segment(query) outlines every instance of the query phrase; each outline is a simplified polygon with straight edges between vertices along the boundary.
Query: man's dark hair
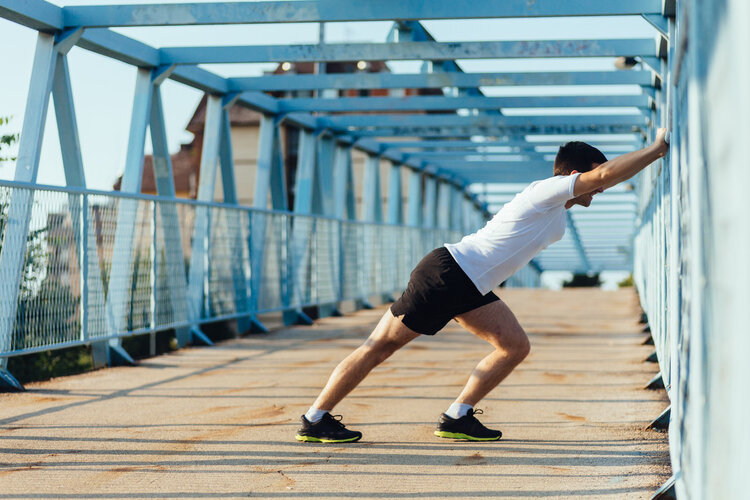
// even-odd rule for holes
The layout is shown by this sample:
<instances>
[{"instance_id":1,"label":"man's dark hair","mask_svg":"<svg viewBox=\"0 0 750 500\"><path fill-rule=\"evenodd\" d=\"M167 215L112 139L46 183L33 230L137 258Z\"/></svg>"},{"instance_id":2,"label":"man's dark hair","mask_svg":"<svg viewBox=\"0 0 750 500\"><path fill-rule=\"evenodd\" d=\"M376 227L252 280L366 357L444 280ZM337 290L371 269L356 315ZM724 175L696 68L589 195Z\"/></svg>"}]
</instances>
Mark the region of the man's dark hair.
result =
<instances>
[{"instance_id":1,"label":"man's dark hair","mask_svg":"<svg viewBox=\"0 0 750 500\"><path fill-rule=\"evenodd\" d=\"M572 141L560 146L554 162L553 175L568 175L574 170L581 172L591 171L593 163L600 164L605 163L607 160L603 153L596 148L584 142L576 141Z\"/></svg>"}]
</instances>

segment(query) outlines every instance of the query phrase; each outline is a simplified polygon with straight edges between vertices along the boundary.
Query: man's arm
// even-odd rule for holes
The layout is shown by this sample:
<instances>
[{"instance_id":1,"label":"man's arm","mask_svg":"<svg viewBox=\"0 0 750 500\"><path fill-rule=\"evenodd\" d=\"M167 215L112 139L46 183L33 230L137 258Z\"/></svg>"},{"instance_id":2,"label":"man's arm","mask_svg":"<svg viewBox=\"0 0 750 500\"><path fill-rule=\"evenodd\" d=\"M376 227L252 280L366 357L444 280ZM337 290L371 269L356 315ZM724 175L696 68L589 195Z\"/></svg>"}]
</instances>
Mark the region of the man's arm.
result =
<instances>
[{"instance_id":1,"label":"man's arm","mask_svg":"<svg viewBox=\"0 0 750 500\"><path fill-rule=\"evenodd\" d=\"M646 148L625 154L606 162L588 172L582 173L575 182L574 195L577 196L601 189L606 189L632 177L647 166L667 153L669 146L665 141L666 129L662 128L657 131L655 141Z\"/></svg>"}]
</instances>

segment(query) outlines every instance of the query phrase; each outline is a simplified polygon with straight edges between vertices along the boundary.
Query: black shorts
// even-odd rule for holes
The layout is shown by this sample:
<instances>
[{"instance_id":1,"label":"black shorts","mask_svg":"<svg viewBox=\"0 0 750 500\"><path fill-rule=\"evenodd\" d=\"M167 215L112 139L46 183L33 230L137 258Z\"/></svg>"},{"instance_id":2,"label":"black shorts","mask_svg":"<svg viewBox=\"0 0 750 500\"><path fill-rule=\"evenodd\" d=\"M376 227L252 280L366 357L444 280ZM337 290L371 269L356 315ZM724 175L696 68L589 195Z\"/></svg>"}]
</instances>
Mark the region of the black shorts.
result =
<instances>
[{"instance_id":1,"label":"black shorts","mask_svg":"<svg viewBox=\"0 0 750 500\"><path fill-rule=\"evenodd\" d=\"M445 247L439 247L428 254L422 259L412 272L406 289L399 299L391 305L390 310L395 317L403 315L402 322L408 327L419 334L434 335L440 330L454 317L500 299L492 291L483 296L454 259Z\"/></svg>"}]
</instances>

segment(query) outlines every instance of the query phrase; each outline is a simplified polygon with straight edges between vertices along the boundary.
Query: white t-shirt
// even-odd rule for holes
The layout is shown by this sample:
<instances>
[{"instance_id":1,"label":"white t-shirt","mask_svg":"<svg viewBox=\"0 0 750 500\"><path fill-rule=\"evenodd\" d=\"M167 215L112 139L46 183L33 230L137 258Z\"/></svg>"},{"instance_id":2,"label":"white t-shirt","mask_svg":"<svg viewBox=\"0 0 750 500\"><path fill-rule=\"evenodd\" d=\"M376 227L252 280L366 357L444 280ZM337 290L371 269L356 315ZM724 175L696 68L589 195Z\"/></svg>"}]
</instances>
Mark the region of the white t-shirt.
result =
<instances>
[{"instance_id":1,"label":"white t-shirt","mask_svg":"<svg viewBox=\"0 0 750 500\"><path fill-rule=\"evenodd\" d=\"M444 244L452 256L482 294L486 294L520 269L542 250L563 237L567 225L565 203L574 197L574 185L579 173L571 175L556 176L532 183L503 207L483 228L472 234L466 236L457 244Z\"/></svg>"}]
</instances>

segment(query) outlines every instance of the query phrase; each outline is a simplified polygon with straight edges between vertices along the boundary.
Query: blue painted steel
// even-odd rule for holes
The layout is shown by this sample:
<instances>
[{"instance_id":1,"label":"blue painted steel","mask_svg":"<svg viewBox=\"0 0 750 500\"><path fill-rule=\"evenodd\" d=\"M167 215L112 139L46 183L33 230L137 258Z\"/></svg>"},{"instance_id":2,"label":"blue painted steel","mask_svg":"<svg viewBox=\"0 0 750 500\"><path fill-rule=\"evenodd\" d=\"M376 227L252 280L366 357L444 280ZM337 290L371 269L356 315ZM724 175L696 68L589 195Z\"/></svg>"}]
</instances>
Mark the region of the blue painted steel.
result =
<instances>
[{"instance_id":1,"label":"blue painted steel","mask_svg":"<svg viewBox=\"0 0 750 500\"><path fill-rule=\"evenodd\" d=\"M646 117L640 114L606 115L562 115L516 116L488 115L465 116L449 113L436 113L427 115L397 114L375 114L329 116L318 119L323 123L332 127L438 127L442 126L469 127L491 127L495 126L518 127L570 126L587 126L610 125L644 127L648 125L648 121Z\"/></svg>"},{"instance_id":2,"label":"blue painted steel","mask_svg":"<svg viewBox=\"0 0 750 500\"><path fill-rule=\"evenodd\" d=\"M537 0L532 3L517 0L501 2L479 2L457 8L449 2L432 2L428 9L423 2L416 0L383 0L367 4L353 4L344 0L311 1L302 0L291 2L225 2L141 5L75 6L64 7L64 21L66 26L159 26L192 25L357 21L380 21L396 19L458 19L520 17L631 15L639 15L643 13L661 14L661 2L657 0L631 0L625 3L605 3L593 0L581 0L563 5L553 0Z\"/></svg>"},{"instance_id":3,"label":"blue painted steel","mask_svg":"<svg viewBox=\"0 0 750 500\"><path fill-rule=\"evenodd\" d=\"M555 153L541 153L521 151L522 152L512 152L490 153L471 151L434 151L432 152L421 152L409 153L402 155L406 158L415 159L439 163L441 159L457 161L455 160L462 160L471 163L494 161L525 162L529 160L540 161L553 161Z\"/></svg>"},{"instance_id":4,"label":"blue painted steel","mask_svg":"<svg viewBox=\"0 0 750 500\"><path fill-rule=\"evenodd\" d=\"M516 149L536 151L536 147L560 146L565 141L548 139L547 140L521 141L512 140L500 141L491 140L485 141L451 140L429 140L413 141L379 142L380 146L386 150L393 148L400 150L409 150L413 149L430 150L475 149L487 148L508 147ZM613 147L632 149L640 148L641 144L632 139L616 140L604 137L596 140L587 140L588 143L602 149Z\"/></svg>"},{"instance_id":5,"label":"blue painted steel","mask_svg":"<svg viewBox=\"0 0 750 500\"><path fill-rule=\"evenodd\" d=\"M175 205L165 204L161 206L160 216L161 227L164 233L164 261L169 277L168 283L174 320L183 321L188 319L187 315L181 317L180 312L184 311L183 304L187 303L187 280L185 272L185 263L182 245L182 236L180 232L179 214ZM149 126L153 149L152 161L157 191L160 196L175 197L174 179L166 132L160 88L154 84L149 121ZM181 328L176 333L179 344L184 345L189 335L188 328ZM154 231L157 231L159 221L154 220ZM157 258L152 258L153 265L157 266ZM152 311L152 320L156 315L156 311ZM154 212L153 216L155 220L158 214ZM157 293L154 287L153 294ZM156 303L156 297L152 303Z\"/></svg>"},{"instance_id":6,"label":"blue painted steel","mask_svg":"<svg viewBox=\"0 0 750 500\"><path fill-rule=\"evenodd\" d=\"M309 262L312 250L311 244L315 228L312 220L300 217L291 224L291 237L289 249L289 260L293 271L287 274L281 273L282 279L281 287L285 292L282 297L282 303L285 308L290 309L292 305L307 302L304 292L311 278L311 269L302 263ZM315 200L320 197L317 167L317 143L315 135L311 132L302 129L299 133L299 141L295 182L295 191L293 213L301 215L312 215L315 210ZM298 308L284 312L284 323L289 324L312 324L311 319Z\"/></svg>"},{"instance_id":7,"label":"blue painted steel","mask_svg":"<svg viewBox=\"0 0 750 500\"><path fill-rule=\"evenodd\" d=\"M500 136L508 134L572 135L583 134L624 134L641 133L641 129L637 126L616 124L608 125L584 125L562 124L558 125L500 125L478 126L398 126L382 128L356 130L357 138L426 137L430 138L441 137L463 139L467 139L473 136Z\"/></svg>"},{"instance_id":8,"label":"blue painted steel","mask_svg":"<svg viewBox=\"0 0 750 500\"><path fill-rule=\"evenodd\" d=\"M211 315L208 278L210 247L210 238L211 216L209 209L201 206L196 209L191 252L188 285L188 299L190 319L194 322L200 318ZM207 98L206 115L200 165L200 175L197 198L201 201L210 201L214 199L216 177L221 139L221 128L223 107L220 97L209 95Z\"/></svg>"},{"instance_id":9,"label":"blue painted steel","mask_svg":"<svg viewBox=\"0 0 750 500\"><path fill-rule=\"evenodd\" d=\"M269 192L279 190L273 188L272 184L282 177L281 173L274 174L274 170L280 168L281 163L277 158L279 147L279 134L277 120L274 116L261 115L258 142L258 153L253 200L253 207L265 210L269 204ZM250 230L251 279L250 294L250 310L257 310L259 306L259 294L263 281L265 251L266 217L251 217L249 222ZM253 321L262 331L266 328L253 316ZM271 196L272 200L278 203L278 196ZM283 209L287 208L285 199Z\"/></svg>"},{"instance_id":10,"label":"blue painted steel","mask_svg":"<svg viewBox=\"0 0 750 500\"><path fill-rule=\"evenodd\" d=\"M347 146L337 145L335 149L334 162L334 210L333 215L339 219L352 220L356 220L356 207L353 178L351 159L351 149Z\"/></svg>"},{"instance_id":11,"label":"blue painted steel","mask_svg":"<svg viewBox=\"0 0 750 500\"><path fill-rule=\"evenodd\" d=\"M36 182L44 127L57 57L52 36L40 33L37 40L28 96L16 165L15 180L25 182ZM0 348L8 348L11 342L17 309L17 300L22 275L21 271L26 247L26 238L30 221L33 199L28 191L19 191L11 198L8 216L8 220L16 222L6 229L0 254L0 276L4 277L4 284L0 306Z\"/></svg>"},{"instance_id":12,"label":"blue painted steel","mask_svg":"<svg viewBox=\"0 0 750 500\"><path fill-rule=\"evenodd\" d=\"M293 276L306 273L311 278L303 283L302 302L295 300L289 307L299 308L331 302L330 277L340 273L346 286L334 300L361 300L363 290L368 295L391 293L403 288L408 280L408 275L418 259L440 242L458 238L458 233L395 225L374 224L328 217L299 215L288 212L263 210L218 203L130 193L93 191L81 188L42 186L31 183L0 181L0 191L11 196L15 190L27 190L36 201L35 209L43 217L61 210L60 200L82 197L82 207L98 206L105 210L114 210L125 205L123 201L135 201L152 222L153 213L163 213L165 205L178 206L178 213L211 211L215 244L231 240L233 233L244 233L249 220L267 219L263 226L269 229L265 243L271 258L263 257L270 277L275 278L277 274ZM129 308L124 323L134 327L112 334L104 323L94 324L95 329L89 332L89 339L106 342L126 336L143 334L170 329L180 329L212 321L235 319L286 309L281 300L285 291L274 278L263 280L256 291L262 298L259 308L241 308L217 309L216 297L233 295L235 283L229 279L211 283L214 300L206 315L196 320L180 320L169 314L150 316L143 322L138 308ZM86 340L82 333L83 325L77 321L66 321L63 335L58 335L56 327L37 332L29 340L17 336L11 344L1 346L0 358L84 344ZM113 271L113 255L105 250L115 228L110 225L103 225L99 234L83 229L81 234L89 234L89 242L65 234L58 243L82 254L87 246L94 245L92 255L101 255L110 276ZM315 239L305 260L294 266L292 260L278 259L292 245L293 233L286 229L293 226L302 227L311 223L315 230ZM141 279L139 270L133 269L130 278L139 282L130 291L129 301L137 301L143 295L152 294L155 287L168 270L164 260L158 259L155 264L150 262L147 279ZM321 233L330 238L342 234L341 247L347 249L343 261L326 259L327 251ZM211 271L223 276L234 267L230 259L216 259L216 248L212 248ZM240 254L243 268L254 268L250 248L253 243L243 238ZM49 320L45 309L35 309L21 319L22 328L26 317L35 325L42 325ZM140 233L146 240L139 243L152 251L158 249L157 232L149 230ZM198 218L180 218L181 233L191 233ZM173 307L168 287L162 287L159 303L168 310ZM229 213L238 213L239 226L228 226L221 221L232 220ZM378 242L376 252L363 245L363 235L368 235L368 241ZM51 268L45 279L59 279L57 268ZM91 210L86 210L89 225L97 223ZM363 263L370 264L368 273L361 273ZM49 305L55 310L64 305L56 302ZM138 259L134 254L123 265ZM51 246L44 250L48 259ZM0 303L5 303L8 297L2 296Z\"/></svg>"},{"instance_id":13,"label":"blue painted steel","mask_svg":"<svg viewBox=\"0 0 750 500\"><path fill-rule=\"evenodd\" d=\"M221 124L219 151L219 162L221 169L221 175L223 191L223 199L226 204L238 205L238 199L231 136L231 125L229 111L235 100L225 98L222 103ZM243 264L243 234L238 231L233 233L230 239L232 270L231 274L234 286L235 309L239 311L250 307L247 291L248 273ZM227 216L227 224L231 227L240 227L242 223L241 213L237 211L228 211ZM252 318L243 317L237 319L237 330L241 333L253 329Z\"/></svg>"},{"instance_id":14,"label":"blue painted steel","mask_svg":"<svg viewBox=\"0 0 750 500\"><path fill-rule=\"evenodd\" d=\"M331 98L299 98L279 99L277 103L280 110L285 112L310 111L340 112L345 111L431 111L463 109L534 108L539 107L630 107L647 108L651 106L651 99L645 95L620 95L582 96L566 96L544 97L535 96L507 97L466 96L462 97L423 97L393 98L383 97L375 99L367 97Z\"/></svg>"},{"instance_id":15,"label":"blue painted steel","mask_svg":"<svg viewBox=\"0 0 750 500\"><path fill-rule=\"evenodd\" d=\"M421 88L519 86L574 85L639 85L649 89L655 85L655 76L651 71L633 70L631 71L606 71L588 72L582 71L558 72L510 73L431 73L409 74L375 73L303 75L274 75L251 77L237 77L228 79L229 88L234 91L245 91L249 90L264 91L338 89L364 89Z\"/></svg>"},{"instance_id":16,"label":"blue painted steel","mask_svg":"<svg viewBox=\"0 0 750 500\"><path fill-rule=\"evenodd\" d=\"M238 199L236 182L231 137L231 127L229 113L230 104L222 103L221 121L220 130L219 161L221 174L223 197L224 202L228 204L238 204Z\"/></svg>"},{"instance_id":17,"label":"blue painted steel","mask_svg":"<svg viewBox=\"0 0 750 500\"><path fill-rule=\"evenodd\" d=\"M388 215L387 222L390 224L403 224L404 220L403 213L403 205L402 182L401 171L402 167L398 164L392 163L390 167L388 187L389 187L388 198Z\"/></svg>"},{"instance_id":18,"label":"blue painted steel","mask_svg":"<svg viewBox=\"0 0 750 500\"><path fill-rule=\"evenodd\" d=\"M395 40L388 39L391 41L403 42L407 41L416 42L436 42L435 38L428 31L419 21L397 21L391 31ZM463 69L453 60L447 60L439 61L431 60L422 62L421 73L463 73ZM471 87L469 88L457 88L455 91L457 96L484 96L484 92L479 87ZM502 114L498 109L493 110L483 111L479 114Z\"/></svg>"},{"instance_id":19,"label":"blue painted steel","mask_svg":"<svg viewBox=\"0 0 750 500\"><path fill-rule=\"evenodd\" d=\"M515 41L453 42L448 43L432 42L366 43L308 45L227 46L205 47L165 47L160 49L160 64L205 64L283 62L327 62L361 60L404 60L425 59L434 60L551 57L605 57L628 56L656 57L656 41L649 39L612 39L610 40Z\"/></svg>"},{"instance_id":20,"label":"blue painted steel","mask_svg":"<svg viewBox=\"0 0 750 500\"><path fill-rule=\"evenodd\" d=\"M317 191L316 164L316 143L315 136L310 131L300 131L298 157L295 184L294 212L300 214L313 214L314 199L320 194Z\"/></svg>"},{"instance_id":21,"label":"blue painted steel","mask_svg":"<svg viewBox=\"0 0 750 500\"><path fill-rule=\"evenodd\" d=\"M369 222L382 222L382 202L380 176L380 156L368 155L365 161L364 177L362 187L362 220Z\"/></svg>"},{"instance_id":22,"label":"blue painted steel","mask_svg":"<svg viewBox=\"0 0 750 500\"><path fill-rule=\"evenodd\" d=\"M422 221L423 205L422 201L423 197L422 176L422 171L414 169L409 174L409 179L407 207L407 224L411 226L422 226ZM457 229L454 225L451 229Z\"/></svg>"},{"instance_id":23,"label":"blue painted steel","mask_svg":"<svg viewBox=\"0 0 750 500\"><path fill-rule=\"evenodd\" d=\"M335 212L334 205L334 166L335 144L333 137L326 135L318 137L317 163L318 173L318 191L320 195L317 200L319 206L315 208L315 213L321 213L325 215L333 216Z\"/></svg>"},{"instance_id":24,"label":"blue painted steel","mask_svg":"<svg viewBox=\"0 0 750 500\"><path fill-rule=\"evenodd\" d=\"M437 227L444 229L450 228L450 210L451 190L456 188L453 185L447 182L441 182L438 184L437 203Z\"/></svg>"},{"instance_id":25,"label":"blue painted steel","mask_svg":"<svg viewBox=\"0 0 750 500\"><path fill-rule=\"evenodd\" d=\"M141 187L146 129L149 121L153 94L152 71L140 68L137 73L134 98L125 167L121 179L121 192L140 193ZM113 336L128 329L125 322L128 303L128 296L131 290L131 280L132 266L113 266L108 286L106 309L108 333ZM138 206L134 200L122 200L117 212L117 218L113 249L113 262L127 262L133 265L131 258L134 243ZM120 349L119 339L95 343L91 348L95 366L109 365L113 362L112 351Z\"/></svg>"},{"instance_id":26,"label":"blue painted steel","mask_svg":"<svg viewBox=\"0 0 750 500\"><path fill-rule=\"evenodd\" d=\"M64 26L62 9L50 3L38 0L0 0L0 16L14 22L28 27L37 31L50 33L62 29Z\"/></svg>"},{"instance_id":27,"label":"blue painted steel","mask_svg":"<svg viewBox=\"0 0 750 500\"><path fill-rule=\"evenodd\" d=\"M66 56L58 53L53 82L52 91L62 157L67 185L85 187L85 178L79 140L77 122L75 113L68 66Z\"/></svg>"},{"instance_id":28,"label":"blue painted steel","mask_svg":"<svg viewBox=\"0 0 750 500\"><path fill-rule=\"evenodd\" d=\"M437 219L437 180L432 174L425 174L424 184L425 182L424 191L424 207L423 226L430 228L436 227Z\"/></svg>"}]
</instances>

